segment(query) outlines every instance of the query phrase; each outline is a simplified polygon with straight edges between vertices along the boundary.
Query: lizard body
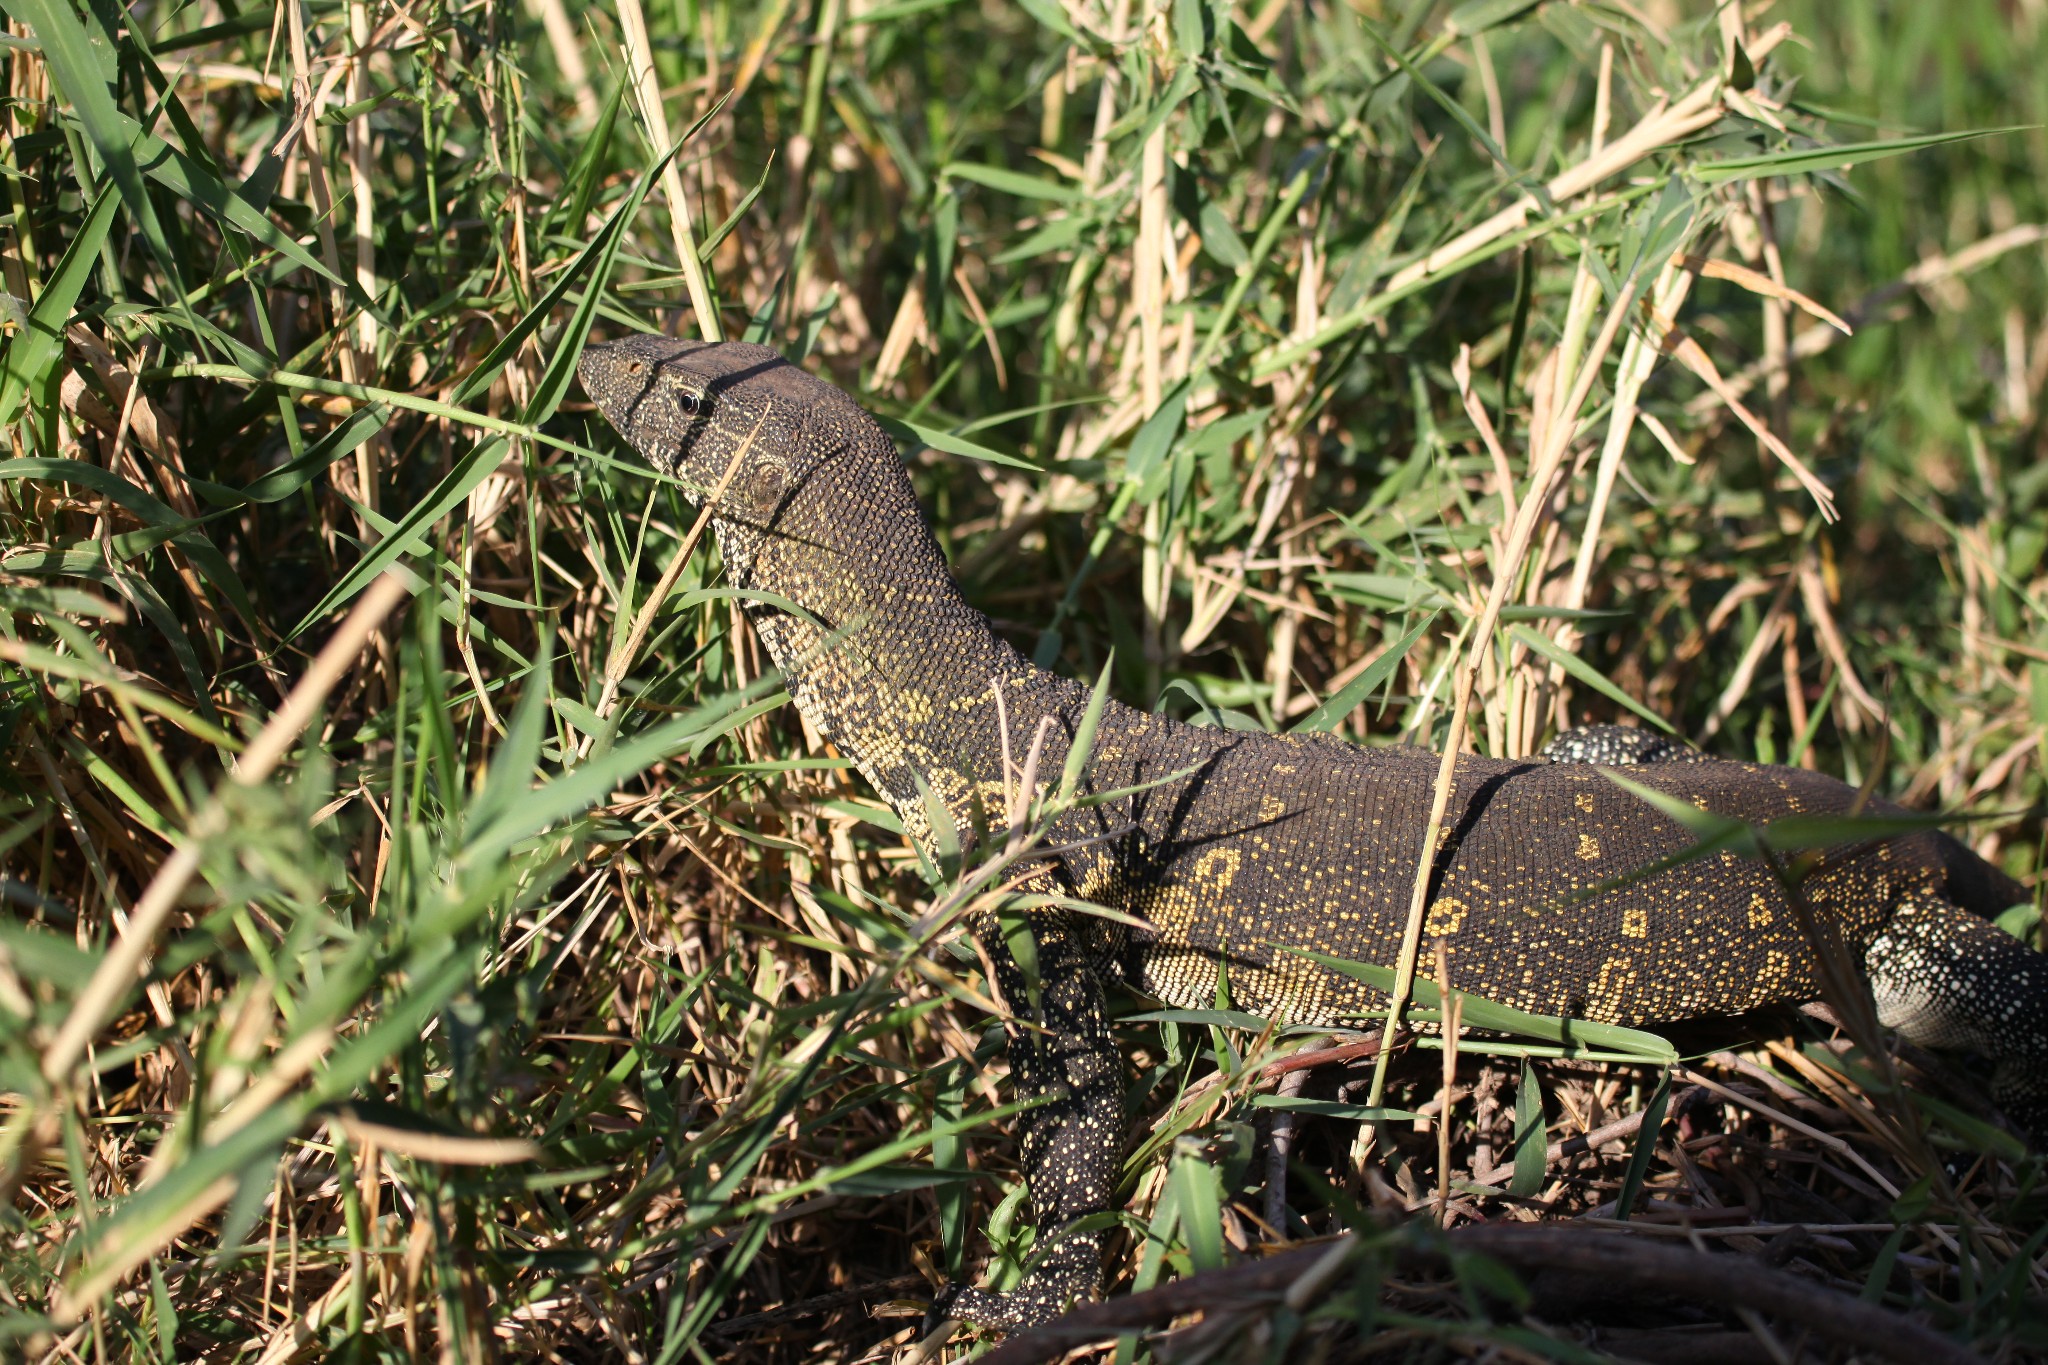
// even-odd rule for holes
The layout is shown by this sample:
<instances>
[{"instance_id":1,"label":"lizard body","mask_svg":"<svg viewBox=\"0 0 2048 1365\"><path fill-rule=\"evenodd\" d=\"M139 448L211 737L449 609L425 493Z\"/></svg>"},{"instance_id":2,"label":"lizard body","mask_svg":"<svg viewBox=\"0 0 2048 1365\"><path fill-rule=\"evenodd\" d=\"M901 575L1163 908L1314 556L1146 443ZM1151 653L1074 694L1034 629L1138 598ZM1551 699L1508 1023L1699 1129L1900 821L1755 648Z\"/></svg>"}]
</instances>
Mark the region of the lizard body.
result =
<instances>
[{"instance_id":1,"label":"lizard body","mask_svg":"<svg viewBox=\"0 0 2048 1365\"><path fill-rule=\"evenodd\" d=\"M1120 1169L1122 1068L1104 1005L1103 984L1119 979L1177 1008L1214 1005L1221 976L1234 1006L1292 1022L1354 1026L1385 997L1278 944L1381 965L1395 961L1439 760L1422 749L1358 747L1340 739L1199 728L1109 702L1086 767L1092 791L1143 790L1066 816L1040 888L1124 910L1150 927L1059 911L1032 912L1036 980L1029 980L991 924L975 923L1005 1002L1036 1027L1011 1027L1008 1046L1019 1095L1052 1097L1022 1117L1026 1182L1049 1249L1016 1291L959 1290L948 1301L954 1315L1012 1329L1045 1320L1100 1285L1099 1234L1058 1230L1109 1205ZM648 460L708 499L725 561L797 704L930 847L927 786L960 830L1004 823L1004 723L1018 748L1050 718L1043 772L1058 772L1090 697L1084 686L1025 662L959 594L889 437L851 398L761 347L637 337L587 348L578 372L600 410ZM1856 809L1853 789L1812 772L1705 758L1670 742L1606 727L1562 735L1544 759L1459 758L1424 931L1443 938L1458 987L1520 1009L1630 1025L1729 1015L1818 995L1819 967L1770 869L1729 852L1682 861L1696 841L1683 825L1604 777L1599 764L1630 764L1629 779L1715 813L1754 823ZM1800 888L1810 907L1865 962L1884 1022L1931 1046L1966 1046L1993 1056L2000 1100L2038 1131L2048 1112L2048 963L1985 918L2025 894L1949 836L1931 829L1827 850Z\"/></svg>"}]
</instances>

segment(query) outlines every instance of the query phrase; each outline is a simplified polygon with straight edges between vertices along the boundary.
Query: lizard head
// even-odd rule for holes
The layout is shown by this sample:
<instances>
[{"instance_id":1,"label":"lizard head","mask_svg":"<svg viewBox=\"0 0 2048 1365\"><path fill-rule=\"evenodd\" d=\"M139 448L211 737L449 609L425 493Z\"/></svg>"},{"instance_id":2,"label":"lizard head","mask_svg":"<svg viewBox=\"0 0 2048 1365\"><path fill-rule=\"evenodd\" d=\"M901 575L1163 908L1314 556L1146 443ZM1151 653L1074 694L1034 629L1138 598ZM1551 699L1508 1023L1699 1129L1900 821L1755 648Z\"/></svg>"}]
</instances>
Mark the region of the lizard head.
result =
<instances>
[{"instance_id":1,"label":"lizard head","mask_svg":"<svg viewBox=\"0 0 2048 1365\"><path fill-rule=\"evenodd\" d=\"M828 598L874 579L873 556L885 545L892 575L912 574L929 582L932 601L950 593L950 577L925 525L893 439L851 397L758 344L701 342L639 335L588 346L577 361L582 386L604 416L646 461L682 484L688 497L708 506L727 562L740 582L787 595L813 610L831 610ZM863 565L858 572L848 566L849 555Z\"/></svg>"},{"instance_id":2,"label":"lizard head","mask_svg":"<svg viewBox=\"0 0 2048 1365\"><path fill-rule=\"evenodd\" d=\"M805 433L816 408L844 395L792 365L770 348L742 343L703 343L648 334L588 346L577 361L580 383L604 416L649 463L678 480L694 499L713 501L717 515L763 523L773 514L799 473Z\"/></svg>"}]
</instances>

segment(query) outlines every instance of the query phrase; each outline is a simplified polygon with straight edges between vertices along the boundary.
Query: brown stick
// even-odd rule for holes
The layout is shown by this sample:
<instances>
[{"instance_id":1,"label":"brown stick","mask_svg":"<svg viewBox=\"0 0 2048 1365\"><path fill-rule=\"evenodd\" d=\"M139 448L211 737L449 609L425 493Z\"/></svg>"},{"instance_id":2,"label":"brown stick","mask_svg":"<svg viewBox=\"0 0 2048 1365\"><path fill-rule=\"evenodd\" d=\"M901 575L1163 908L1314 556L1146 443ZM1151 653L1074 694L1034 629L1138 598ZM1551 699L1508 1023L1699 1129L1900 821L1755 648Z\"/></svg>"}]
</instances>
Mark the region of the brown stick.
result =
<instances>
[{"instance_id":1,"label":"brown stick","mask_svg":"<svg viewBox=\"0 0 2048 1365\"><path fill-rule=\"evenodd\" d=\"M1664 1294L1727 1308L1752 1308L1798 1325L1822 1338L1906 1365L1982 1365L1982 1356L1916 1321L1748 1259L1655 1243L1631 1236L1535 1225L1478 1225L1459 1229L1446 1236L1450 1253L1481 1253L1519 1272L1558 1271L1596 1279L1626 1293ZM1034 1365L1055 1360L1077 1345L1167 1323L1185 1314L1251 1307L1280 1298L1314 1265L1332 1254L1332 1244L1319 1243L1276 1254L1258 1261L1188 1277L1142 1293L1081 1307L1054 1323L1008 1341L983 1359L983 1365ZM1394 1260L1403 1273L1442 1273L1450 1267L1444 1244L1397 1248Z\"/></svg>"}]
</instances>

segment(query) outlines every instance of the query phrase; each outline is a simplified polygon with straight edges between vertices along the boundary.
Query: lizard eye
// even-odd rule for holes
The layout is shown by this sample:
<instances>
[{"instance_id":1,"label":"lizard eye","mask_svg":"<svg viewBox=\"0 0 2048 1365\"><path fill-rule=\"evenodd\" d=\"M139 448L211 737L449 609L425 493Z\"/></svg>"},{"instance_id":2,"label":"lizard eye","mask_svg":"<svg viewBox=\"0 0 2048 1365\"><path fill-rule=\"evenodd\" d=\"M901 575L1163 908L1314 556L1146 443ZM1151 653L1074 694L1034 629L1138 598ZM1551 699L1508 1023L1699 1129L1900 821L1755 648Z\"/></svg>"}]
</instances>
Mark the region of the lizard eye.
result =
<instances>
[{"instance_id":1,"label":"lizard eye","mask_svg":"<svg viewBox=\"0 0 2048 1365\"><path fill-rule=\"evenodd\" d=\"M683 413L689 416L697 416L704 410L705 404L697 395L685 391L678 394L678 403Z\"/></svg>"}]
</instances>

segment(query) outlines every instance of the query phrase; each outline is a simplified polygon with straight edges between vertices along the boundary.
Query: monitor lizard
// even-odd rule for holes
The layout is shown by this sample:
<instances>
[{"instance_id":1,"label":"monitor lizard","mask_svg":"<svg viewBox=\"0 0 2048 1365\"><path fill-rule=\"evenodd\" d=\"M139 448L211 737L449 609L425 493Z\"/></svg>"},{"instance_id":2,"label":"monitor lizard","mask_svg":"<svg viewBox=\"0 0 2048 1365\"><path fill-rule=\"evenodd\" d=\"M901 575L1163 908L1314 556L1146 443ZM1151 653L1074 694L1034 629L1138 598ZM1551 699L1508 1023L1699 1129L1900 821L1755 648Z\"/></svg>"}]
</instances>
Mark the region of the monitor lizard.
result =
<instances>
[{"instance_id":1,"label":"monitor lizard","mask_svg":"<svg viewBox=\"0 0 2048 1365\"><path fill-rule=\"evenodd\" d=\"M1416 747L1363 747L1334 736L1247 732L1189 725L1110 701L1101 713L1086 771L1093 791L1130 793L1067 815L1033 888L1111 907L1146 925L1050 908L1028 914L1033 975L985 915L974 922L1007 1010L1009 1064L1020 1097L1044 1101L1021 1116L1024 1171L1043 1250L1033 1270L1007 1294L951 1285L940 1304L952 1316L1007 1330L1042 1322L1100 1290L1100 1233L1067 1227L1110 1206L1121 1167L1123 1065L1105 1007L1104 984L1118 980L1177 1008L1211 1007L1224 980L1234 1007L1287 1021L1338 1027L1386 1004L1383 995L1279 945L1387 965L1397 953L1440 758ZM798 707L856 766L927 849L934 840L928 791L960 830L1003 827L1006 743L1051 720L1042 773L1059 773L1091 690L1023 659L960 594L889 434L849 396L763 347L638 336L586 348L578 374L598 409L641 455L709 507L723 560ZM1517 1009L1631 1025L1733 1015L1819 995L1818 965L1770 869L1727 851L1628 878L1695 845L1683 825L1603 775L1623 762L1636 783L1749 823L1858 807L1853 788L1808 770L1712 759L1642 733L1605 727L1566 734L1537 760L1459 757L1445 836L1435 852L1425 932L1443 938L1454 984ZM1812 910L1860 956L1884 1022L1915 1042L1988 1054L2000 1103L2039 1135L2048 1119L2048 961L1987 920L2026 893L1947 834L1931 828L1826 850L1800 886Z\"/></svg>"}]
</instances>

